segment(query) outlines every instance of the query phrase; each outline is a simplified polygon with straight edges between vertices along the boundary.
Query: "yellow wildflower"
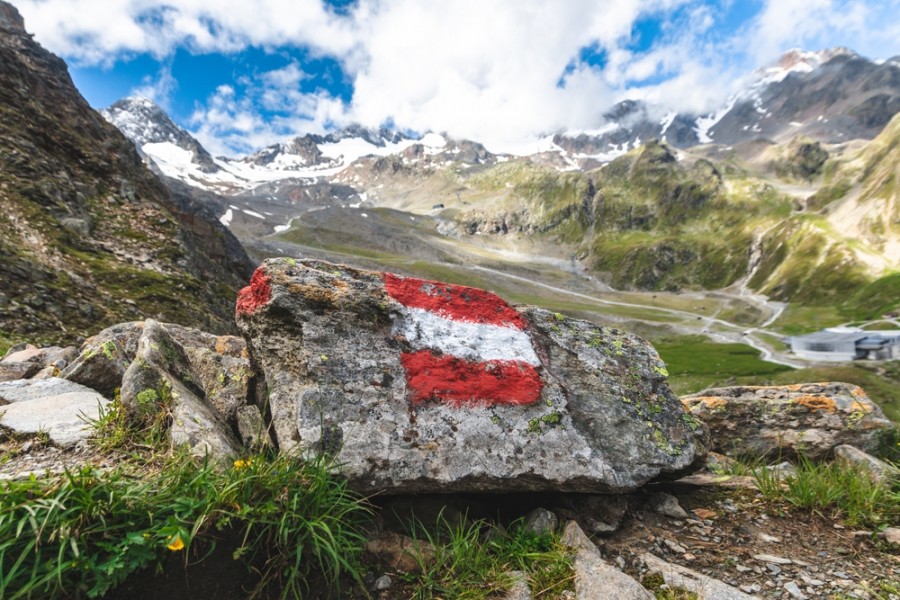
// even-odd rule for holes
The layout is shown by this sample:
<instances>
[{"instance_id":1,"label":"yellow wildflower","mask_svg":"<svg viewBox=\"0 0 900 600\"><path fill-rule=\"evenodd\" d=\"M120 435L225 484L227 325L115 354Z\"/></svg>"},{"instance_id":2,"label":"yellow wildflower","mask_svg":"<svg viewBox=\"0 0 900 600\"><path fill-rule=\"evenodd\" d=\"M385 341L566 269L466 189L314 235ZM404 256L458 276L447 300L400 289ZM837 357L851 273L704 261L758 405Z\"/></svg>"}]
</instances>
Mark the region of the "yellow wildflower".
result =
<instances>
[{"instance_id":1,"label":"yellow wildflower","mask_svg":"<svg viewBox=\"0 0 900 600\"><path fill-rule=\"evenodd\" d=\"M250 466L252 463L252 459L239 459L234 462L234 468L237 470Z\"/></svg>"},{"instance_id":2,"label":"yellow wildflower","mask_svg":"<svg viewBox=\"0 0 900 600\"><path fill-rule=\"evenodd\" d=\"M167 547L170 551L181 551L184 547L184 543L178 534Z\"/></svg>"}]
</instances>

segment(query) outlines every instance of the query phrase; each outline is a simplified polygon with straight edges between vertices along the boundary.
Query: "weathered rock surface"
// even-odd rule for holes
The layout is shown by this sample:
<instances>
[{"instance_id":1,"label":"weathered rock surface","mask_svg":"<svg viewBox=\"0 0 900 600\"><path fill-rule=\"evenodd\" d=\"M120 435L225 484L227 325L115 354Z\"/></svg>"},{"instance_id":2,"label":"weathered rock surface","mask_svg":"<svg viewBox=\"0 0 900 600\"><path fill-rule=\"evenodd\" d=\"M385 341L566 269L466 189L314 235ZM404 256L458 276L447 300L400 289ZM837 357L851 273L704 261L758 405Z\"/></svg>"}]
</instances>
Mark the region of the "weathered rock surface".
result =
<instances>
[{"instance_id":1,"label":"weathered rock surface","mask_svg":"<svg viewBox=\"0 0 900 600\"><path fill-rule=\"evenodd\" d=\"M616 598L622 600L651 600L655 597L639 583L630 576L603 560L597 548L574 521L569 521L565 527L561 540L563 544L575 550L575 600L593 600L603 598Z\"/></svg>"},{"instance_id":2,"label":"weathered rock surface","mask_svg":"<svg viewBox=\"0 0 900 600\"><path fill-rule=\"evenodd\" d=\"M49 378L38 380L19 380L0 383L0 404L22 402L52 396L70 393L78 393L88 391L94 391L81 385L59 378Z\"/></svg>"},{"instance_id":3,"label":"weathered rock surface","mask_svg":"<svg viewBox=\"0 0 900 600\"><path fill-rule=\"evenodd\" d=\"M791 456L802 453L811 458L823 458L839 445L846 444L871 452L878 448L882 435L895 428L878 406L870 400L862 389L854 385L834 382L773 386L739 386L707 390L699 394L683 397L682 400L692 415L704 421L710 430L713 450L731 456L755 456L764 457Z\"/></svg>"},{"instance_id":4,"label":"weathered rock surface","mask_svg":"<svg viewBox=\"0 0 900 600\"><path fill-rule=\"evenodd\" d=\"M842 445L835 448L834 453L835 460L863 470L868 473L871 479L878 483L883 483L900 477L900 471L890 464L862 451L852 446Z\"/></svg>"},{"instance_id":5,"label":"weathered rock surface","mask_svg":"<svg viewBox=\"0 0 900 600\"><path fill-rule=\"evenodd\" d=\"M667 562L651 554L647 553L641 556L642 561L651 573L659 573L664 578L666 584L672 588L685 590L696 595L698 600L751 600L758 596L752 596L718 580L681 566Z\"/></svg>"},{"instance_id":6,"label":"weathered rock surface","mask_svg":"<svg viewBox=\"0 0 900 600\"><path fill-rule=\"evenodd\" d=\"M136 354L138 341L143 331L143 321L116 324L89 338L82 344L80 354L60 373L62 377L92 388L110 398L114 396L115 392L121 385L123 375Z\"/></svg>"},{"instance_id":7,"label":"weathered rock surface","mask_svg":"<svg viewBox=\"0 0 900 600\"><path fill-rule=\"evenodd\" d=\"M93 390L62 380L19 381L2 384L1 396L12 403L0 407L0 426L22 435L46 433L51 442L59 446L72 446L91 435L92 429L89 422L98 419L109 401Z\"/></svg>"},{"instance_id":8,"label":"weathered rock surface","mask_svg":"<svg viewBox=\"0 0 900 600\"><path fill-rule=\"evenodd\" d=\"M226 457L238 453L240 445L228 420L229 412L232 408L232 395L222 393L229 379L228 371L207 372L191 353L205 337L216 337L204 333L175 326L165 326L148 319L144 324L134 360L123 375L120 399L129 419L133 421L152 420L159 411L168 411L171 416L169 435L174 446L189 446L193 454ZM187 343L183 346L168 332L178 330ZM211 391L209 375L222 386ZM209 360L223 368L224 361ZM249 377L249 370L243 381L244 388ZM223 394L224 400L215 391Z\"/></svg>"},{"instance_id":9,"label":"weathered rock surface","mask_svg":"<svg viewBox=\"0 0 900 600\"><path fill-rule=\"evenodd\" d=\"M632 490L660 474L683 471L703 455L702 428L687 415L667 385L664 365L651 345L630 334L529 307L513 308L494 295L475 289L363 271L327 263L268 259L239 296L236 317L256 366L265 377L274 432L280 449L331 453L355 488L366 491L418 492L547 490L588 491Z\"/></svg>"}]
</instances>

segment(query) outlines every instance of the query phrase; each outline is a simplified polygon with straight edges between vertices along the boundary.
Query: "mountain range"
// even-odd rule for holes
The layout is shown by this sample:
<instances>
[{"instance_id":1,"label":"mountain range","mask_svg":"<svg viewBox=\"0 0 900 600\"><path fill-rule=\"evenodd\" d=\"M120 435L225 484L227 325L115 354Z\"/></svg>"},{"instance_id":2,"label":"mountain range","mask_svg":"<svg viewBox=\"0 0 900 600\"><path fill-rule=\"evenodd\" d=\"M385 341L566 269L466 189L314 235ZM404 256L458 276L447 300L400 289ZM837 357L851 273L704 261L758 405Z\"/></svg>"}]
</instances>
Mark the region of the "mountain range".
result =
<instances>
[{"instance_id":1,"label":"mountain range","mask_svg":"<svg viewBox=\"0 0 900 600\"><path fill-rule=\"evenodd\" d=\"M258 258L272 253L271 242L321 240L325 217L341 224L340 212L379 207L435 219L434 227L449 238L473 240L501 237L515 245L525 240L541 254L577 262L582 269L619 289L667 290L718 289L741 284L779 300L844 306L872 295L869 287L895 289L900 261L900 222L896 192L897 114L900 110L900 58L874 62L842 47L818 52L791 50L775 64L747 75L745 87L716 112L704 115L683 114L640 101L625 100L607 110L604 123L591 131L549 133L522 156L491 152L480 143L431 132L421 136L355 126L325 135L304 135L241 158L210 158L197 141L146 100L127 97L103 113L129 137L171 188L202 197ZM896 302L876 302L867 314L896 309ZM373 238L367 247L381 251L397 245Z\"/></svg>"},{"instance_id":2,"label":"mountain range","mask_svg":"<svg viewBox=\"0 0 900 600\"><path fill-rule=\"evenodd\" d=\"M241 157L215 157L152 101L126 97L98 114L77 94L63 62L32 41L15 9L0 1L0 111L0 182L5 210L1 216L0 271L6 286L0 295L0 336L54 341L77 338L102 325L149 316L224 331L230 328L234 294L257 260L274 255L310 255L448 278L458 265L518 273L519 278L552 281L572 274L603 289L674 292L711 290L739 299L755 293L815 310L835 322L896 313L900 289L900 211L897 200L900 82L900 59L872 62L846 49L789 52L776 64L749 74L744 89L711 115L682 114L640 101L625 101L609 108L604 121L590 131L549 132L520 155L492 152L476 140L456 139L441 132L411 133L354 126L322 135L306 134Z\"/></svg>"}]
</instances>

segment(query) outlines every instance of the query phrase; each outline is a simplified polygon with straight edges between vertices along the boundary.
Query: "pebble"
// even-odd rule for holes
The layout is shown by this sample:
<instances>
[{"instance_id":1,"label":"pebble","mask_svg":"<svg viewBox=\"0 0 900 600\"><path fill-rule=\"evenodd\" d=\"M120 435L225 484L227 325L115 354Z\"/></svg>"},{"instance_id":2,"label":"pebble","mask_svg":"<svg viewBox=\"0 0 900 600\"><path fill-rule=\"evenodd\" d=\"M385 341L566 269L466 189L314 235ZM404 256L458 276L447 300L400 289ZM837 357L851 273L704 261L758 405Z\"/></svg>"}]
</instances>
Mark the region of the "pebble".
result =
<instances>
[{"instance_id":1,"label":"pebble","mask_svg":"<svg viewBox=\"0 0 900 600\"><path fill-rule=\"evenodd\" d=\"M769 543L778 543L782 541L781 538L763 533L759 533L758 537L761 541Z\"/></svg>"},{"instance_id":2,"label":"pebble","mask_svg":"<svg viewBox=\"0 0 900 600\"><path fill-rule=\"evenodd\" d=\"M780 574L781 574L782 570L777 564L769 563L767 563L766 566L769 571L774 575L776 576Z\"/></svg>"},{"instance_id":3,"label":"pebble","mask_svg":"<svg viewBox=\"0 0 900 600\"><path fill-rule=\"evenodd\" d=\"M687 549L676 542L665 537L662 542L673 552L679 554L683 554L687 552Z\"/></svg>"},{"instance_id":4,"label":"pebble","mask_svg":"<svg viewBox=\"0 0 900 600\"><path fill-rule=\"evenodd\" d=\"M798 600L807 600L808 597L804 594L797 584L793 582L789 582L784 585L784 590L788 592L792 597Z\"/></svg>"},{"instance_id":5,"label":"pebble","mask_svg":"<svg viewBox=\"0 0 900 600\"><path fill-rule=\"evenodd\" d=\"M377 579L374 585L376 591L380 591L389 589L393 583L391 577L385 574Z\"/></svg>"},{"instance_id":6,"label":"pebble","mask_svg":"<svg viewBox=\"0 0 900 600\"><path fill-rule=\"evenodd\" d=\"M777 564L782 565L787 565L792 564L793 561L790 559L773 555L767 554L760 554L756 555L753 555L753 558L761 562Z\"/></svg>"}]
</instances>

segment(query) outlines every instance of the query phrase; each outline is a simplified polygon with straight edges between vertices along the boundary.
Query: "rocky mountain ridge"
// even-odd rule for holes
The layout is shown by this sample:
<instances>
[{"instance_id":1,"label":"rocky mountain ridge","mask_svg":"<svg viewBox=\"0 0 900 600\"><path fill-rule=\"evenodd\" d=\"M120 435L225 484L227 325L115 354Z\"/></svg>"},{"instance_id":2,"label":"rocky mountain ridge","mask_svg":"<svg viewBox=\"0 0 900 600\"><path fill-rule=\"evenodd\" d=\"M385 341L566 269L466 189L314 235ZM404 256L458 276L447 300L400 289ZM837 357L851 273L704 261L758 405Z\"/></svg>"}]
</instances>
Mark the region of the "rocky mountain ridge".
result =
<instances>
[{"instance_id":1,"label":"rocky mountain ridge","mask_svg":"<svg viewBox=\"0 0 900 600\"><path fill-rule=\"evenodd\" d=\"M88 106L74 86L63 61L40 47L26 32L21 18L12 6L0 2L0 196L5 210L0 217L0 276L5 285L0 298L0 331L4 337L73 342L101 324L109 324L129 318L157 316L222 331L230 328L233 295L248 273L249 260L235 237L189 197L171 195L143 164L132 143Z\"/></svg>"},{"instance_id":2,"label":"rocky mountain ridge","mask_svg":"<svg viewBox=\"0 0 900 600\"><path fill-rule=\"evenodd\" d=\"M560 132L547 136L532 149L532 155L562 170L588 169L610 161L650 139L658 139L680 149L706 143L733 145L762 138L784 143L799 135L823 142L836 143L854 139L874 137L900 108L900 62L893 59L874 63L843 47L814 52L790 50L775 64L750 73L743 88L716 112L704 115L677 112L638 100L624 100L604 113L604 123L597 129L578 132ZM222 160L235 165L234 176L249 180L237 188L246 189L256 183L291 177L329 177L350 165L355 160L367 155L403 155L408 161L439 154L445 162L472 162L471 155L450 146L445 137L432 134L416 139L400 132L352 126L324 135L307 134L284 143L275 144L243 158ZM157 107L133 99L120 101L109 108L106 114L157 163L187 173L194 164L201 172L214 173L226 165L209 162L207 153L198 151L199 143L180 127L168 140L191 154L178 156L161 148L143 148L150 141L147 133L158 129L171 133L172 121ZM192 185L228 192L219 178L181 175L181 179ZM475 153L480 164L492 155L482 147ZM240 169L249 165L253 175ZM480 146L476 141L464 144Z\"/></svg>"}]
</instances>

